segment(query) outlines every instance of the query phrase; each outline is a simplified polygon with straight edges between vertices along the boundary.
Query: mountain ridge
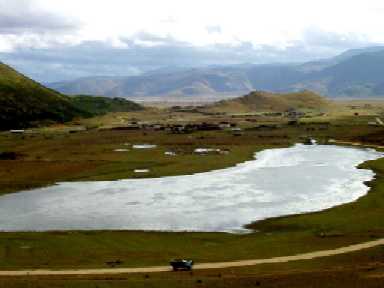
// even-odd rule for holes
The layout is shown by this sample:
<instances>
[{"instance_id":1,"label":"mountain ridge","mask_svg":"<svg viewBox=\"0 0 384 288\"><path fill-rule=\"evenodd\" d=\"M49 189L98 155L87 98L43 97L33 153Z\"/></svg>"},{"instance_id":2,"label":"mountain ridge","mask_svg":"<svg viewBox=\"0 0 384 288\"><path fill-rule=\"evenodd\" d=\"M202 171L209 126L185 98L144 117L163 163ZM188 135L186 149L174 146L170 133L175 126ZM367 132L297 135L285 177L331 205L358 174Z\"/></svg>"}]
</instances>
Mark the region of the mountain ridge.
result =
<instances>
[{"instance_id":1,"label":"mountain ridge","mask_svg":"<svg viewBox=\"0 0 384 288\"><path fill-rule=\"evenodd\" d=\"M366 79L367 87L352 77L352 73L361 75L360 71L370 71L368 66L373 64L366 57L367 63L357 60L363 55L377 54L374 64L381 63L384 68L384 46L376 46L362 49L349 50L337 56L332 58L298 64L271 64L257 65L253 64L181 69L172 69L168 68L163 71L160 69L151 73L146 73L139 76L119 77L105 76L89 77L71 81L53 83L47 84L52 88L68 94L83 94L130 98L147 97L192 97L204 95L218 95L231 93L235 95L239 95L256 90L266 90L274 92L295 92L305 89L313 90L318 93L332 97L367 97L384 95L384 80L377 79L377 74L384 70L379 69L368 74L371 78ZM348 70L351 79L343 82L344 65L354 68ZM354 66L353 62L360 62Z\"/></svg>"}]
</instances>

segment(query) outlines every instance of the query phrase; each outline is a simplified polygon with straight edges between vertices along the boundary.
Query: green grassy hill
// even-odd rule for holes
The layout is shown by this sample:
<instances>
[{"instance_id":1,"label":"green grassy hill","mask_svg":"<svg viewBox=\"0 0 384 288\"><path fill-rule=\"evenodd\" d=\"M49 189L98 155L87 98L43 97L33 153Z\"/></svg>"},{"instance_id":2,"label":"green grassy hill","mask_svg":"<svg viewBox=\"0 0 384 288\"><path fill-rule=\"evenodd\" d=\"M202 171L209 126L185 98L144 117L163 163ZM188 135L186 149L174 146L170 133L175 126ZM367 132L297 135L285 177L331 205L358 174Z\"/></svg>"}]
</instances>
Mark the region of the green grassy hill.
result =
<instances>
[{"instance_id":1,"label":"green grassy hill","mask_svg":"<svg viewBox=\"0 0 384 288\"><path fill-rule=\"evenodd\" d=\"M70 97L72 103L78 108L94 115L101 115L105 114L109 112L120 112L137 111L144 110L142 106L134 102L121 98L117 98L97 97L85 95L79 95Z\"/></svg>"},{"instance_id":2,"label":"green grassy hill","mask_svg":"<svg viewBox=\"0 0 384 288\"><path fill-rule=\"evenodd\" d=\"M332 103L325 98L313 92L305 90L300 92L280 94L281 93L275 93L260 91L255 91L242 97L218 102L206 108L208 111L215 112L242 113L264 111L283 112L289 109L303 110L321 110L329 108Z\"/></svg>"},{"instance_id":3,"label":"green grassy hill","mask_svg":"<svg viewBox=\"0 0 384 288\"><path fill-rule=\"evenodd\" d=\"M0 62L0 130L17 129L31 127L42 123L71 121L74 117L90 117L96 115L104 114L108 112L118 112L133 111L143 109L140 105L123 99L111 99L100 97L85 96L69 97L46 87L30 79L8 66Z\"/></svg>"},{"instance_id":4,"label":"green grassy hill","mask_svg":"<svg viewBox=\"0 0 384 288\"><path fill-rule=\"evenodd\" d=\"M69 98L53 90L49 89L19 73L7 65L0 63L0 130L23 128L31 126L38 122L44 121L63 122L68 121L77 116L91 116L91 114L78 108L72 104Z\"/></svg>"}]
</instances>

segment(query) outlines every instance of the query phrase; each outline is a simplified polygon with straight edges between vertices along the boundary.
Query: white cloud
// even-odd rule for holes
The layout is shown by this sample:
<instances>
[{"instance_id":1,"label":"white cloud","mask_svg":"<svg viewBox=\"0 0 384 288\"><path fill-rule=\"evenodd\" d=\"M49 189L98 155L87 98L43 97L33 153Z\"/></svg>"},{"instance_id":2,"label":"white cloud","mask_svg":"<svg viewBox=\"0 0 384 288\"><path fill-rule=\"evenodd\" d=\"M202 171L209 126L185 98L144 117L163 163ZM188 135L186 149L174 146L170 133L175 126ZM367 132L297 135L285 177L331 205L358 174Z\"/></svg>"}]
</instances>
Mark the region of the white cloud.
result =
<instances>
[{"instance_id":1,"label":"white cloud","mask_svg":"<svg viewBox=\"0 0 384 288\"><path fill-rule=\"evenodd\" d=\"M0 51L11 51L18 47L25 47L38 48L47 47L59 43L64 44L69 43L80 28L80 20L68 16L63 14L53 12L34 0L0 0Z\"/></svg>"},{"instance_id":2,"label":"white cloud","mask_svg":"<svg viewBox=\"0 0 384 288\"><path fill-rule=\"evenodd\" d=\"M33 0L14 0L10 1L4 0L0 0L0 34L10 35L29 34L43 34L52 32L56 33L67 32L74 32L79 26L79 22L73 18L58 13L54 13L46 9L37 2Z\"/></svg>"},{"instance_id":3,"label":"white cloud","mask_svg":"<svg viewBox=\"0 0 384 288\"><path fill-rule=\"evenodd\" d=\"M384 37L382 21L384 14L384 3L378 0L352 1L340 0L336 1L330 0L317 1L293 0L289 1L281 0L220 0L203 0L185 1L165 0L161 1L153 0L134 0L130 1L120 0L97 1L87 0L68 0L62 1L40 0L41 5L53 11L80 19L85 25L80 34L83 39L92 40L100 40L109 38L128 37L142 31L161 36L170 35L176 39L189 42L196 45L204 45L216 43L234 43L240 41L249 41L255 44L283 45L301 38L303 32L309 27L316 27L327 32L363 34L372 39L384 41ZM212 36L206 28L221 26L221 34Z\"/></svg>"},{"instance_id":4,"label":"white cloud","mask_svg":"<svg viewBox=\"0 0 384 288\"><path fill-rule=\"evenodd\" d=\"M0 0L0 51L8 52L6 56L12 63L26 67L24 71L34 71L37 63L47 63L49 69L57 67L51 63L63 65L59 67L81 67L86 61L89 55L95 55L91 69L85 70L84 75L95 73L100 69L99 74L107 70L110 75L128 73L116 63L125 63L122 59L128 58L130 63L141 60L128 69L139 71L163 65L192 65L252 62L254 63L300 61L335 55L346 49L384 43L384 0L324 0L320 1L294 0L124 0ZM39 76L40 80L53 75L54 70L50 70L45 75ZM98 59L108 51L106 59L112 65ZM37 58L34 63L29 65L27 60L32 56ZM61 72L69 74L62 68ZM69 59L75 56L75 60Z\"/></svg>"},{"instance_id":5,"label":"white cloud","mask_svg":"<svg viewBox=\"0 0 384 288\"><path fill-rule=\"evenodd\" d=\"M24 12L26 7L30 7L27 11L42 15L41 11L49 12L53 15L60 15L61 22L55 24L59 27L68 24L62 19L76 19L83 24L77 31L66 31L72 36L67 39L69 43L78 43L82 41L97 40L116 42L120 37L127 38L132 37L138 33L147 33L161 37L171 37L179 41L186 42L199 46L223 43L230 44L245 42L250 42L256 45L270 45L280 47L285 47L296 41L300 41L311 27L330 33L359 35L375 42L384 42L384 37L382 21L384 14L384 2L377 0L337 0L308 1L302 0L208 0L181 1L177 0L107 0L54 0L13 0L14 3L24 3L24 8L17 4L9 6L10 0L0 0L0 10L5 7L16 15ZM52 17L40 17L40 27L52 26ZM220 33L213 33L209 27L219 27Z\"/></svg>"}]
</instances>

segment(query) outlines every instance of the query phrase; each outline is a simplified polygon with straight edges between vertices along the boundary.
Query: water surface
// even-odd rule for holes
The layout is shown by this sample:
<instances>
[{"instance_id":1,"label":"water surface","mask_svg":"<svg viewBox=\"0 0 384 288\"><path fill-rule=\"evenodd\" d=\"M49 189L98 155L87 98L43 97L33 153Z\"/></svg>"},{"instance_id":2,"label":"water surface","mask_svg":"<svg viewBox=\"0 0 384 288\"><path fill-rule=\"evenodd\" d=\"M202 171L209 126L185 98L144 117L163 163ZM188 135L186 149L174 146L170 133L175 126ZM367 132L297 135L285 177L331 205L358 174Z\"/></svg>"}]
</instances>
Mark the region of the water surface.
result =
<instances>
[{"instance_id":1,"label":"water surface","mask_svg":"<svg viewBox=\"0 0 384 288\"><path fill-rule=\"evenodd\" d=\"M256 160L249 161L230 168L192 175L147 179L135 179L115 181L83 182L68 182L45 188L0 197L0 230L13 231L28 231L100 229L156 230L179 231L239 231L244 225L256 220L285 215L321 210L356 200L367 193L368 188L363 182L373 179L373 171L357 169L357 165L365 161L380 158L383 154L370 149L347 148L338 146L302 145L287 148L265 150L256 154Z\"/></svg>"}]
</instances>

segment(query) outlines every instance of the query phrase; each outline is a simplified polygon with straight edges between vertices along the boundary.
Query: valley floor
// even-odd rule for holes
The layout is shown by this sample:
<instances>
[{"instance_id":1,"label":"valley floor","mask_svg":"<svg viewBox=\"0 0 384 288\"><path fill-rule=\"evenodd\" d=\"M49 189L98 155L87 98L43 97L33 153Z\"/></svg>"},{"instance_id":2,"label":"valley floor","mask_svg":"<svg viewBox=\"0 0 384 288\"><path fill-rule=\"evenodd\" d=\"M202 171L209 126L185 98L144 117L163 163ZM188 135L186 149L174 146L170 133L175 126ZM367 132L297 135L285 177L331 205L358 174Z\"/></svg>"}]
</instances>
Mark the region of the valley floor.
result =
<instances>
[{"instance_id":1,"label":"valley floor","mask_svg":"<svg viewBox=\"0 0 384 288\"><path fill-rule=\"evenodd\" d=\"M202 131L189 134L172 134L162 131L127 131L103 129L96 129L69 134L66 126L39 130L35 133L19 135L4 133L0 135L0 150L16 152L16 160L1 160L0 171L0 193L8 193L52 184L58 181L85 180L110 180L137 177L132 170L150 167L152 171L145 177L154 177L194 173L227 167L252 158L254 153L260 149L287 146L311 136L326 143L329 139L375 145L384 145L384 127L367 125L375 116L348 116L334 120L312 119L296 125L289 125L279 120L277 127L255 128L254 122L230 118L243 128L240 134L229 131ZM119 260L117 267L139 267L163 265L173 258L192 258L198 263L268 258L336 248L384 238L384 223L382 219L384 203L384 159L364 163L362 167L374 170L377 175L375 180L370 183L371 189L368 195L355 202L321 212L265 220L248 226L258 232L242 235L219 233L168 233L132 231L83 231L35 233L0 233L0 270L109 268L108 263ZM143 275L65 277L0 278L0 287L149 287L227 287L231 286L242 287L284 287L288 285L292 287L377 287L383 280L384 250L381 246L359 252L311 260L280 264L267 264L260 266L207 271L196 271L192 273L174 273ZM115 152L129 144L149 143L158 145L158 149L142 151ZM194 155L193 150L199 147L224 148L230 152L225 155ZM170 150L177 151L177 157L166 157L163 153ZM267 119L267 125L273 123Z\"/></svg>"}]
</instances>

